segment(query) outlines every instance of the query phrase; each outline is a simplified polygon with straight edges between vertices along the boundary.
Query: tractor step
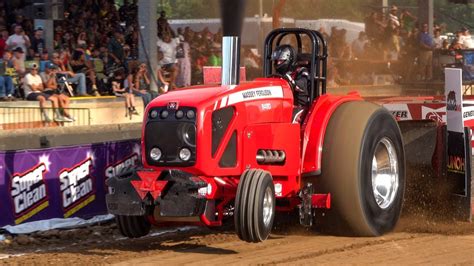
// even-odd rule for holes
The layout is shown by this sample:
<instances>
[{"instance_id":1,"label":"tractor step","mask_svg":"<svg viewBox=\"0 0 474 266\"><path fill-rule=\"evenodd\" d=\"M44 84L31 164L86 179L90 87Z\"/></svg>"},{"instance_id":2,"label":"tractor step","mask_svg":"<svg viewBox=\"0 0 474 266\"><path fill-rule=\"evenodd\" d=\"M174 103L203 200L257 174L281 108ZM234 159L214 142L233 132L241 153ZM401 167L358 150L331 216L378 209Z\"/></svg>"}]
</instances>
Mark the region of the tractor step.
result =
<instances>
[{"instance_id":1,"label":"tractor step","mask_svg":"<svg viewBox=\"0 0 474 266\"><path fill-rule=\"evenodd\" d=\"M304 226L311 227L313 223L314 211L316 209L330 209L331 205L331 194L313 194L313 187L312 183L307 183L301 191L300 191L299 195L301 199L301 204L297 206L299 207L299 212L300 224Z\"/></svg>"}]
</instances>

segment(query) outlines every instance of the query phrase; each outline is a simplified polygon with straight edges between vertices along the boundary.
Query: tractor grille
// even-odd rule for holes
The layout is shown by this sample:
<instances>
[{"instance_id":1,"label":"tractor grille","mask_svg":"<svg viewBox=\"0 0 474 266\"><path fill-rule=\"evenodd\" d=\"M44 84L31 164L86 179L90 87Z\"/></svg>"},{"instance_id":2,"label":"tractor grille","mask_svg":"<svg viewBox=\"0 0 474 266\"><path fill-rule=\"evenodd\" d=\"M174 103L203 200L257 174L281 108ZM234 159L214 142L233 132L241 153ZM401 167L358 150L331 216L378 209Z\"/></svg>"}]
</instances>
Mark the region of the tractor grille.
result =
<instances>
[{"instance_id":1,"label":"tractor grille","mask_svg":"<svg viewBox=\"0 0 474 266\"><path fill-rule=\"evenodd\" d=\"M186 118L176 119L175 111L171 110L167 110L169 113L165 119L160 116L153 119L149 117L145 130L145 144L146 160L149 165L160 166L191 166L195 164L196 158L196 133L195 118L191 119ZM191 156L188 161L184 161L179 158L179 151L184 148L191 150ZM153 160L150 155L150 151L154 148L159 148L162 154L160 160ZM166 108L152 109L150 113L155 110L161 113ZM188 110L184 109L185 113Z\"/></svg>"}]
</instances>

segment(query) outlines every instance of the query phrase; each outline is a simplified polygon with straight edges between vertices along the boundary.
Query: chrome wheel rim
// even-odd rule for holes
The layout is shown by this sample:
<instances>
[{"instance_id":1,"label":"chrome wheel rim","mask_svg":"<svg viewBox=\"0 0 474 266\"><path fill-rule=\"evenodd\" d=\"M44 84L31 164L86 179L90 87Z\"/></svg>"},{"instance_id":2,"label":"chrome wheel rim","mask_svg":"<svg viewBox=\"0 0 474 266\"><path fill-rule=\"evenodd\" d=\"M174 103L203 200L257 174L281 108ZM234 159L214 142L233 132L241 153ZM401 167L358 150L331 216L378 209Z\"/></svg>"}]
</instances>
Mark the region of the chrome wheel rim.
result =
<instances>
[{"instance_id":1,"label":"chrome wheel rim","mask_svg":"<svg viewBox=\"0 0 474 266\"><path fill-rule=\"evenodd\" d=\"M376 202L381 209L386 209L390 207L396 198L399 184L398 159L394 144L386 137L380 140L377 145L374 154L372 161L372 169L371 173L372 187L373 194Z\"/></svg>"},{"instance_id":2,"label":"chrome wheel rim","mask_svg":"<svg viewBox=\"0 0 474 266\"><path fill-rule=\"evenodd\" d=\"M270 187L267 187L265 191L263 202L263 221L266 227L267 226L268 227L270 225L271 219L273 215L274 210L273 209L273 193Z\"/></svg>"}]
</instances>

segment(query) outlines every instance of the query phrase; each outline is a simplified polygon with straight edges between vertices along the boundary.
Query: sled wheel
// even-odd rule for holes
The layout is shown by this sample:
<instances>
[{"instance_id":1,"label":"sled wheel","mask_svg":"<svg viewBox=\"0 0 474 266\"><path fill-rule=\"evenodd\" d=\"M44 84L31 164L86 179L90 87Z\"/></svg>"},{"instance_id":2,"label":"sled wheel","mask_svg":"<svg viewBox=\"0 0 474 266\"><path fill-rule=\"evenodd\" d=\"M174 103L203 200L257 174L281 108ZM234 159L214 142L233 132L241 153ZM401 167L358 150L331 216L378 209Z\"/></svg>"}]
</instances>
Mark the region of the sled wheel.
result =
<instances>
[{"instance_id":1,"label":"sled wheel","mask_svg":"<svg viewBox=\"0 0 474 266\"><path fill-rule=\"evenodd\" d=\"M401 213L405 184L405 161L403 143L401 133L397 123L391 114L385 109L379 106L368 102L358 101L343 104L337 109L331 118L325 134L322 162L322 173L320 181L323 189L331 193L333 205L332 216L347 227L352 235L361 236L378 236L390 231L395 227Z\"/></svg>"},{"instance_id":2,"label":"sled wheel","mask_svg":"<svg viewBox=\"0 0 474 266\"><path fill-rule=\"evenodd\" d=\"M124 236L131 238L136 238L144 236L148 234L150 230L151 225L145 216L132 216L116 215L116 221L121 234Z\"/></svg>"},{"instance_id":3,"label":"sled wheel","mask_svg":"<svg viewBox=\"0 0 474 266\"><path fill-rule=\"evenodd\" d=\"M275 215L275 196L273 180L270 173L259 169L251 169L245 171L242 175L238 185L235 203L235 210L234 219L236 231L240 239L249 242L261 242L267 239L271 231Z\"/></svg>"}]
</instances>

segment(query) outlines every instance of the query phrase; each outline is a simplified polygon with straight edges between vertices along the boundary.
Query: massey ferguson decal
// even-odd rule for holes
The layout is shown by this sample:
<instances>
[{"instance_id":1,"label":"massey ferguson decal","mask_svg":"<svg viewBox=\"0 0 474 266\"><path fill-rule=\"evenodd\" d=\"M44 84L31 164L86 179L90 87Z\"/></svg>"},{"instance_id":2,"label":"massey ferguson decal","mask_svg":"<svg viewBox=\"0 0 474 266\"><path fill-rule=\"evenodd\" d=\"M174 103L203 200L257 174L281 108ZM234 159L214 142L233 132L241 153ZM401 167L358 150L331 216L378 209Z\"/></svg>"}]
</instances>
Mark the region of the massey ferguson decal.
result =
<instances>
[{"instance_id":1,"label":"massey ferguson decal","mask_svg":"<svg viewBox=\"0 0 474 266\"><path fill-rule=\"evenodd\" d=\"M62 206L65 211L64 216L65 218L69 217L90 203L95 199L93 178L90 174L92 166L92 159L89 155L86 159L70 169L66 169L60 172L59 176L60 182L60 188L62 196Z\"/></svg>"},{"instance_id":2,"label":"massey ferguson decal","mask_svg":"<svg viewBox=\"0 0 474 266\"><path fill-rule=\"evenodd\" d=\"M426 119L438 122L446 122L446 109L444 106L439 108L434 109L426 106L422 106L421 109L421 119Z\"/></svg>"},{"instance_id":3,"label":"massey ferguson decal","mask_svg":"<svg viewBox=\"0 0 474 266\"><path fill-rule=\"evenodd\" d=\"M19 224L28 219L48 207L49 204L45 180L45 174L47 171L47 166L40 159L40 163L32 168L20 174L14 174L11 180L10 194L12 198L15 218L15 224Z\"/></svg>"}]
</instances>

